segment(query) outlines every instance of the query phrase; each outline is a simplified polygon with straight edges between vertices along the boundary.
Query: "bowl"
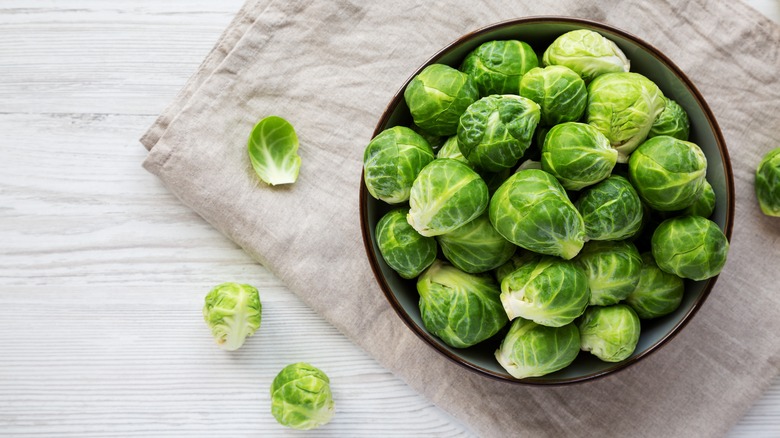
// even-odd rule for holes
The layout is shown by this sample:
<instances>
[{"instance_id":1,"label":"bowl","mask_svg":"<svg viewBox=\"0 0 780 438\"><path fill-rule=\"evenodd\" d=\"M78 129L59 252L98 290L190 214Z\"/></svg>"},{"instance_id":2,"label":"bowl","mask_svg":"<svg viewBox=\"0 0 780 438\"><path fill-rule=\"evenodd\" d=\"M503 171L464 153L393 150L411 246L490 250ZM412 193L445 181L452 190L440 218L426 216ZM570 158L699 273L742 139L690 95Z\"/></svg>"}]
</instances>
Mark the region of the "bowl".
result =
<instances>
[{"instance_id":1,"label":"bowl","mask_svg":"<svg viewBox=\"0 0 780 438\"><path fill-rule=\"evenodd\" d=\"M732 172L726 144L713 114L701 94L689 78L666 56L653 46L627 32L605 24L575 18L546 16L522 18L493 24L465 35L446 46L413 72L392 99L377 123L373 136L390 127L400 125L411 126L411 118L402 93L411 80L431 63L443 63L457 68L468 53L482 43L493 40L517 39L528 43L538 51L547 47L556 37L571 30L588 29L598 32L615 42L631 61L631 71L641 73L656 83L666 96L678 102L688 113L691 123L690 140L700 146L708 160L707 178L716 193L716 208L710 219L717 223L730 240L734 210L734 189ZM404 280L385 263L379 252L375 237L376 223L392 207L371 197L361 177L360 198L360 215L363 238L368 258L380 287L390 304L410 330L445 358L483 376L509 382L534 385L561 385L593 380L627 368L658 350L683 329L701 307L716 282L717 276L703 281L685 281L685 295L679 308L671 314L657 319L642 321L641 334L636 350L628 359L617 363L603 362L586 352L581 352L571 365L557 372L536 378L514 379L495 360L494 353L501 341L502 332L490 339L470 348L458 349L448 346L424 328L418 306L419 297L414 280Z\"/></svg>"}]
</instances>

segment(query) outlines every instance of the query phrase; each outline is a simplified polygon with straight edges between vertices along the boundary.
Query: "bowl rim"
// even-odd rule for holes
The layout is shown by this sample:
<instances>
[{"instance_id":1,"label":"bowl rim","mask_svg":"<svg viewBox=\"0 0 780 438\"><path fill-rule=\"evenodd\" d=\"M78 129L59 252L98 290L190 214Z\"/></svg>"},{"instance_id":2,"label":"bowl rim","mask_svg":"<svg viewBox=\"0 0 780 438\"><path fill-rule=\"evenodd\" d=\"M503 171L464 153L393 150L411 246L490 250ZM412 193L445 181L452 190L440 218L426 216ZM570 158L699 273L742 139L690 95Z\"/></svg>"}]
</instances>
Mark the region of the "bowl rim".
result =
<instances>
[{"instance_id":1,"label":"bowl rim","mask_svg":"<svg viewBox=\"0 0 780 438\"><path fill-rule=\"evenodd\" d=\"M724 137L711 109L697 87L677 65L657 48L635 35L610 25L596 21L575 17L542 15L525 17L501 21L479 28L463 35L446 45L428 59L415 71L406 80L387 105L372 134L372 139L385 129L390 117L403 98L403 93L410 81L430 64L435 63L457 46L475 37L504 28L521 24L556 23L580 25L593 30L616 34L635 43L668 67L688 90L699 105L714 135L723 166L726 180L726 215L723 231L730 243L732 234L735 205L734 195L735 191L731 163ZM417 325L399 302L381 271L373 246L370 234L367 205L369 195L362 172L359 196L360 223L364 246L375 278L392 308L410 330L436 351L451 361L480 375L504 382L523 385L542 386L558 386L592 381L628 368L658 350L678 334L690 321L708 297L719 276L708 279L699 297L671 330L641 353L600 371L572 378L549 378L542 380L518 379L499 374L470 362L444 348L426 331Z\"/></svg>"}]
</instances>

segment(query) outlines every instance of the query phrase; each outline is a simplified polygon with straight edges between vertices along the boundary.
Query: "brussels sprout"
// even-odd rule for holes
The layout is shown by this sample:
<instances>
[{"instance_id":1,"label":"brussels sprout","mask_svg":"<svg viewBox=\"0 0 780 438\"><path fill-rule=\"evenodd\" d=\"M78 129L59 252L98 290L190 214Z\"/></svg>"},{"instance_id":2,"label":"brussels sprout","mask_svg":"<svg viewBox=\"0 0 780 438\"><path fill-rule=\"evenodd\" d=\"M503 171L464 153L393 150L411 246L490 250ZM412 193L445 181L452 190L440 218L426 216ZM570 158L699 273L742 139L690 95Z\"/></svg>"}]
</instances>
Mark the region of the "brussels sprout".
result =
<instances>
[{"instance_id":1,"label":"brussels sprout","mask_svg":"<svg viewBox=\"0 0 780 438\"><path fill-rule=\"evenodd\" d=\"M625 241L596 241L587 243L575 260L583 269L587 276L590 293L589 305L604 306L618 303L626 298L633 290L638 281L642 267L642 259L637 249L632 243Z\"/></svg>"},{"instance_id":2,"label":"brussels sprout","mask_svg":"<svg viewBox=\"0 0 780 438\"><path fill-rule=\"evenodd\" d=\"M419 306L422 320L426 329L450 346L456 348L465 348L476 344L491 337L509 322L499 299L500 290L490 275L476 275L466 273L437 259L417 280L417 289L420 296Z\"/></svg>"},{"instance_id":3,"label":"brussels sprout","mask_svg":"<svg viewBox=\"0 0 780 438\"><path fill-rule=\"evenodd\" d=\"M642 319L650 319L666 315L677 309L682 301L684 290L684 282L680 277L663 271L658 267L650 252L646 252L641 255L643 263L639 279L634 289L627 298L626 302L637 314Z\"/></svg>"},{"instance_id":4,"label":"brussels sprout","mask_svg":"<svg viewBox=\"0 0 780 438\"><path fill-rule=\"evenodd\" d=\"M332 419L335 409L329 379L325 373L310 364L301 362L288 365L282 369L274 379L270 388L271 400L271 411L273 416L281 425L300 430L310 430L326 424Z\"/></svg>"},{"instance_id":5,"label":"brussels sprout","mask_svg":"<svg viewBox=\"0 0 780 438\"><path fill-rule=\"evenodd\" d=\"M715 208L716 196L714 190L707 180L705 178L703 185L698 194L695 201L688 207L683 210L681 214L685 214L709 218L713 213Z\"/></svg>"},{"instance_id":6,"label":"brussels sprout","mask_svg":"<svg viewBox=\"0 0 780 438\"><path fill-rule=\"evenodd\" d=\"M776 217L780 216L780 148L776 148L767 153L761 161L756 171L754 187L761 211L766 215Z\"/></svg>"},{"instance_id":7,"label":"brussels sprout","mask_svg":"<svg viewBox=\"0 0 780 438\"><path fill-rule=\"evenodd\" d=\"M629 176L641 199L650 207L659 211L672 211L684 209L694 203L705 181L707 166L707 161L705 155L697 145L668 136L659 136L646 141L632 154L629 164Z\"/></svg>"},{"instance_id":8,"label":"brussels sprout","mask_svg":"<svg viewBox=\"0 0 780 438\"><path fill-rule=\"evenodd\" d=\"M433 152L429 144L418 134L406 127L397 126L388 129L377 135L367 146L364 152L364 180L369 193L375 198L391 204L398 204L409 199L412 184L422 168L432 161L434 157Z\"/></svg>"},{"instance_id":9,"label":"brussels sprout","mask_svg":"<svg viewBox=\"0 0 780 438\"><path fill-rule=\"evenodd\" d=\"M592 125L603 133L618 152L617 162L626 163L630 154L645 140L658 114L662 111L665 105L664 97L661 91L652 81L637 73L611 73L600 76L591 82L588 88L589 99L586 109L586 116L588 124Z\"/></svg>"},{"instance_id":10,"label":"brussels sprout","mask_svg":"<svg viewBox=\"0 0 780 438\"><path fill-rule=\"evenodd\" d=\"M459 148L468 161L485 170L495 172L513 167L530 145L534 131L539 121L540 109L536 103L523 97L510 95L493 95L482 98L467 108L460 119L457 131Z\"/></svg>"},{"instance_id":11,"label":"brussels sprout","mask_svg":"<svg viewBox=\"0 0 780 438\"><path fill-rule=\"evenodd\" d=\"M489 214L491 222L498 232L511 242L526 249L542 254L553 255L569 259L577 255L584 243L585 235L583 219L569 199L560 183L551 175L541 170L530 169L517 172L508 178L495 193L490 201Z\"/></svg>"},{"instance_id":12,"label":"brussels sprout","mask_svg":"<svg viewBox=\"0 0 780 438\"><path fill-rule=\"evenodd\" d=\"M526 170L533 169L541 170L542 166L541 162L532 160L529 159L520 164L516 171Z\"/></svg>"},{"instance_id":13,"label":"brussels sprout","mask_svg":"<svg viewBox=\"0 0 780 438\"><path fill-rule=\"evenodd\" d=\"M204 318L209 327L216 342L220 348L230 351L236 350L243 345L247 337L252 336L260 327L262 316L262 306L257 289L249 285L228 282L216 286L206 295L203 310Z\"/></svg>"},{"instance_id":14,"label":"brussels sprout","mask_svg":"<svg viewBox=\"0 0 780 438\"><path fill-rule=\"evenodd\" d=\"M409 127L415 132L419 134L428 142L434 152L438 151L443 145L448 138L448 136L435 135L428 132L413 124Z\"/></svg>"},{"instance_id":15,"label":"brussels sprout","mask_svg":"<svg viewBox=\"0 0 780 438\"><path fill-rule=\"evenodd\" d=\"M547 134L542 148L541 161L542 169L556 177L565 188L571 190L579 190L585 187L596 183L608 177L615 166L618 154L616 150L612 148L604 135L598 130L590 125L574 122L569 122L553 126Z\"/></svg>"},{"instance_id":16,"label":"brussels sprout","mask_svg":"<svg viewBox=\"0 0 780 438\"><path fill-rule=\"evenodd\" d=\"M496 279L499 284L503 281L503 279L520 267L537 259L542 256L532 252L520 249L515 252L515 253L507 262L495 269L494 274Z\"/></svg>"},{"instance_id":17,"label":"brussels sprout","mask_svg":"<svg viewBox=\"0 0 780 438\"><path fill-rule=\"evenodd\" d=\"M433 263L437 254L437 244L434 238L421 236L407 221L408 208L399 208L389 212L381 218L376 227L376 241L382 256L389 266L397 272L402 277L408 279L417 277L422 271Z\"/></svg>"},{"instance_id":18,"label":"brussels sprout","mask_svg":"<svg viewBox=\"0 0 780 438\"><path fill-rule=\"evenodd\" d=\"M635 350L640 334L640 321L637 315L629 306L621 304L605 307L588 307L578 325L580 335L581 347L582 351L589 351L601 360L608 362L619 362L628 358Z\"/></svg>"},{"instance_id":19,"label":"brussels sprout","mask_svg":"<svg viewBox=\"0 0 780 438\"><path fill-rule=\"evenodd\" d=\"M543 55L543 65L562 65L571 69L581 76L585 81L591 81L596 77L605 73L618 72L628 72L630 68L630 63L626 56L615 43L596 32L584 29L568 32L558 37L547 49Z\"/></svg>"},{"instance_id":20,"label":"brussels sprout","mask_svg":"<svg viewBox=\"0 0 780 438\"><path fill-rule=\"evenodd\" d=\"M579 353L580 347L579 331L573 323L558 327L547 327L518 317L513 322L508 333L495 354L497 361L509 374L518 379L542 376L563 369L572 363Z\"/></svg>"},{"instance_id":21,"label":"brussels sprout","mask_svg":"<svg viewBox=\"0 0 780 438\"><path fill-rule=\"evenodd\" d=\"M447 136L454 135L457 130L459 118L466 108L478 99L478 90L472 77L451 67L441 64L432 64L427 67L418 75L411 80L404 93L405 101L416 125L432 135Z\"/></svg>"},{"instance_id":22,"label":"brussels sprout","mask_svg":"<svg viewBox=\"0 0 780 438\"><path fill-rule=\"evenodd\" d=\"M489 200L488 189L485 183L476 172L460 161L445 158L432 161L419 174L412 186L409 202L411 207L407 219L409 223L419 233L424 236L434 236L447 233L477 218L486 210Z\"/></svg>"},{"instance_id":23,"label":"brussels sprout","mask_svg":"<svg viewBox=\"0 0 780 438\"><path fill-rule=\"evenodd\" d=\"M699 216L681 216L665 220L657 227L651 239L652 254L659 267L666 272L685 278L696 280L703 280L718 275L725 264L729 247L729 242L716 223Z\"/></svg>"},{"instance_id":24,"label":"brussels sprout","mask_svg":"<svg viewBox=\"0 0 780 438\"><path fill-rule=\"evenodd\" d=\"M482 178L485 182L488 188L489 193L492 197L492 195L508 178L512 173L511 169L505 169L497 172L479 171L477 172Z\"/></svg>"},{"instance_id":25,"label":"brussels sprout","mask_svg":"<svg viewBox=\"0 0 780 438\"><path fill-rule=\"evenodd\" d=\"M502 280L500 300L510 320L519 317L531 320L539 324L552 327L558 327L568 324L582 314L588 304L589 298L588 279L585 273L575 262L562 260L554 257L546 256L534 259L516 269Z\"/></svg>"},{"instance_id":26,"label":"brussels sprout","mask_svg":"<svg viewBox=\"0 0 780 438\"><path fill-rule=\"evenodd\" d=\"M690 124L688 116L684 109L678 103L671 99L665 98L665 104L664 108L654 121L648 134L648 138L664 135L672 136L680 140L687 141L689 134Z\"/></svg>"},{"instance_id":27,"label":"brussels sprout","mask_svg":"<svg viewBox=\"0 0 780 438\"><path fill-rule=\"evenodd\" d=\"M481 273L495 268L501 265L511 258L515 251L516 246L508 241L497 232L491 224L486 213L478 218L448 233L438 236L438 240L445 258L451 262L454 266L468 273Z\"/></svg>"},{"instance_id":28,"label":"brussels sprout","mask_svg":"<svg viewBox=\"0 0 780 438\"><path fill-rule=\"evenodd\" d=\"M292 184L297 180L301 163L301 159L297 152L299 145L298 138L292 125L282 118L275 116L269 116L259 121L253 129L248 141L248 152L253 169L261 180L270 185Z\"/></svg>"},{"instance_id":29,"label":"brussels sprout","mask_svg":"<svg viewBox=\"0 0 780 438\"><path fill-rule=\"evenodd\" d=\"M587 90L584 82L577 73L565 66L552 65L544 68L535 68L527 72L520 82L519 94L540 104L541 114L540 124L544 126L551 126L561 123L575 121L581 118L584 112L587 100Z\"/></svg>"},{"instance_id":30,"label":"brussels sprout","mask_svg":"<svg viewBox=\"0 0 780 438\"><path fill-rule=\"evenodd\" d=\"M450 136L445 142L435 155L437 159L441 158L445 158L454 159L462 162L468 165L472 168L475 166L469 162L463 155L460 150L458 144L457 136Z\"/></svg>"},{"instance_id":31,"label":"brussels sprout","mask_svg":"<svg viewBox=\"0 0 780 438\"><path fill-rule=\"evenodd\" d=\"M585 190L575 204L583 217L587 238L591 240L622 240L636 235L642 225L644 208L636 191L626 178L614 174L601 182Z\"/></svg>"},{"instance_id":32,"label":"brussels sprout","mask_svg":"<svg viewBox=\"0 0 780 438\"><path fill-rule=\"evenodd\" d=\"M491 41L484 43L467 55L461 67L462 71L473 77L481 96L485 96L493 94L517 94L521 77L528 71L538 66L538 59L533 49L526 43L515 40Z\"/></svg>"}]
</instances>

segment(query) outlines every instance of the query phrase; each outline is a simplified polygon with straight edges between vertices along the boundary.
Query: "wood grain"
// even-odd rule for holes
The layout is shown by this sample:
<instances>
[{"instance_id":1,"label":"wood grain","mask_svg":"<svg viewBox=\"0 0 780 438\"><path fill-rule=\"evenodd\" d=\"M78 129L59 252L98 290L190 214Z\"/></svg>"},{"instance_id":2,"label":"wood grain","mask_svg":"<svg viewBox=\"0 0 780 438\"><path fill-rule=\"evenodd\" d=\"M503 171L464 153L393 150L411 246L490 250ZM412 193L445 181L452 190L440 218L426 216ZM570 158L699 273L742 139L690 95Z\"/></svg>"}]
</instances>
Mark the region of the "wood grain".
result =
<instances>
[{"instance_id":1,"label":"wood grain","mask_svg":"<svg viewBox=\"0 0 780 438\"><path fill-rule=\"evenodd\" d=\"M316 315L265 270L183 205L139 165L146 153L137 140L184 84L242 3L238 0L118 1L111 2L76 0L61 2L5 0L0 6L0 300L0 436L195 436L300 435L277 425L269 413L268 387L275 373L288 363L305 360L323 369L331 377L338 411L331 425L308 434L314 436L471 436L463 426L407 387ZM238 353L223 352L214 345L200 314L204 294L215 284L225 281L248 282L260 288L265 311L261 329ZM780 378L731 433L731 437L780 436ZM780 21L777 2L753 1L760 10Z\"/></svg>"}]
</instances>

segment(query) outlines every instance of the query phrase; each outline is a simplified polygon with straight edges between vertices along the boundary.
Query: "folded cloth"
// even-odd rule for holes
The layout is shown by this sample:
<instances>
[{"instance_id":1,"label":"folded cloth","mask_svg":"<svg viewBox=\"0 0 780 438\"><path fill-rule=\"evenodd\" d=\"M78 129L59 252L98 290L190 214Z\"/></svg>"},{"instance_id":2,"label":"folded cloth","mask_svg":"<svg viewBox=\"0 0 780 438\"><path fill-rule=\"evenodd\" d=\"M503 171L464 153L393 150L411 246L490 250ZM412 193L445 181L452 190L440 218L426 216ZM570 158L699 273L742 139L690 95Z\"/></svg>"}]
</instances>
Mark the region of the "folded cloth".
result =
<instances>
[{"instance_id":1,"label":"folded cloth","mask_svg":"<svg viewBox=\"0 0 780 438\"><path fill-rule=\"evenodd\" d=\"M489 0L481 2L362 2L343 0L323 2L277 1L248 3L238 25L226 32L235 47L222 46L144 140L151 152L143 165L183 201L286 283L292 291L386 367L481 436L712 436L724 434L769 384L780 368L780 296L777 292L780 222L761 215L752 189L753 174L762 154L775 146L780 105L780 28L740 2L672 1L651 2L607 0L586 5L577 0L520 2ZM375 281L362 246L357 200L364 148L383 109L406 78L434 52L466 32L498 21L530 15L566 15L601 21L629 31L657 46L688 74L706 98L719 121L730 150L736 185L736 215L729 260L705 305L679 335L659 351L621 373L588 383L563 387L525 387L484 378L450 362L423 343L394 314ZM302 164L299 180L292 186L268 187L256 178L246 152L247 135L259 118L273 114L290 120L299 135Z\"/></svg>"}]
</instances>

